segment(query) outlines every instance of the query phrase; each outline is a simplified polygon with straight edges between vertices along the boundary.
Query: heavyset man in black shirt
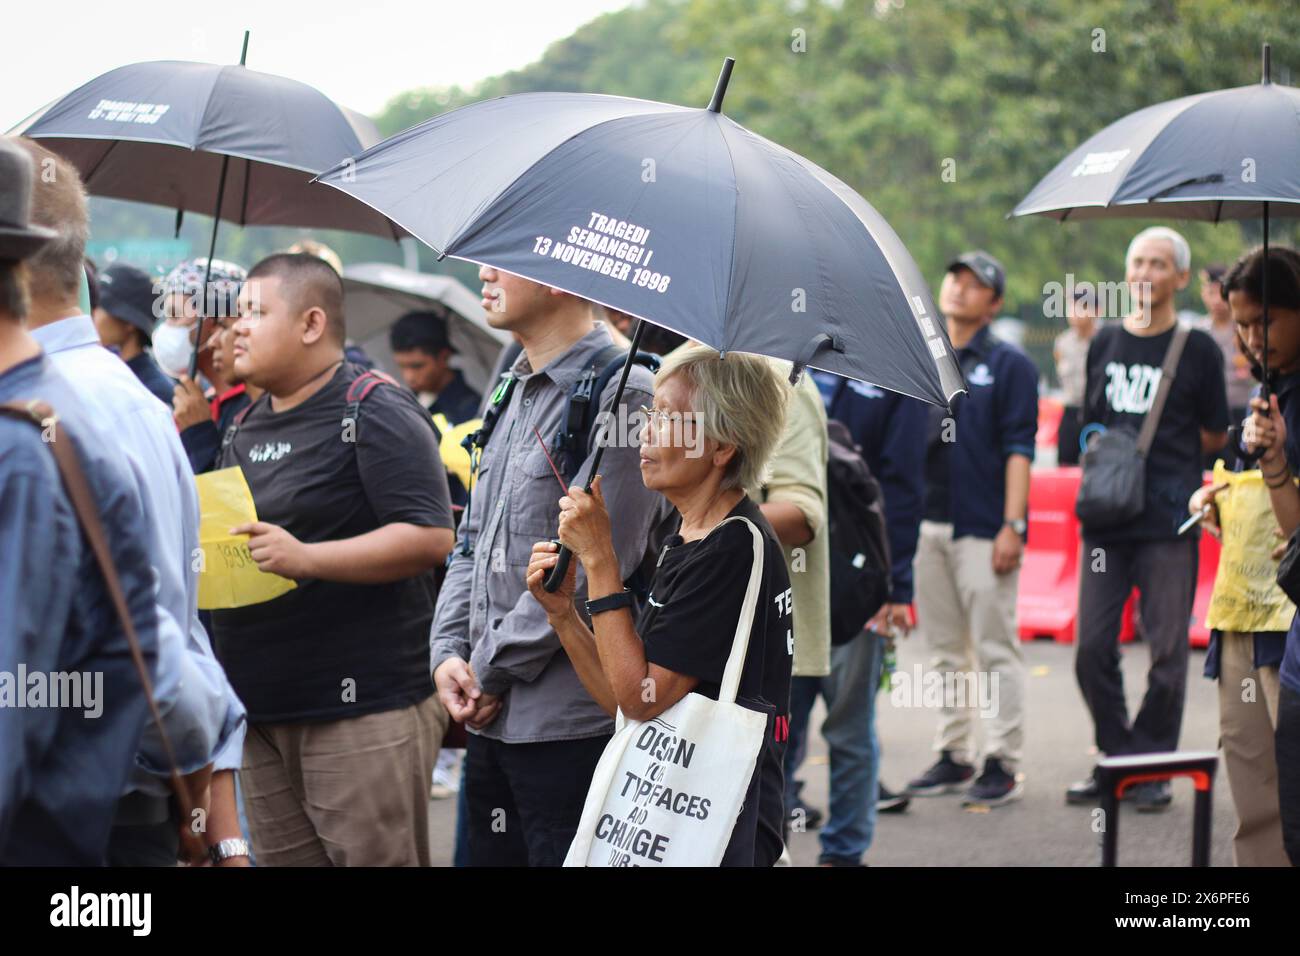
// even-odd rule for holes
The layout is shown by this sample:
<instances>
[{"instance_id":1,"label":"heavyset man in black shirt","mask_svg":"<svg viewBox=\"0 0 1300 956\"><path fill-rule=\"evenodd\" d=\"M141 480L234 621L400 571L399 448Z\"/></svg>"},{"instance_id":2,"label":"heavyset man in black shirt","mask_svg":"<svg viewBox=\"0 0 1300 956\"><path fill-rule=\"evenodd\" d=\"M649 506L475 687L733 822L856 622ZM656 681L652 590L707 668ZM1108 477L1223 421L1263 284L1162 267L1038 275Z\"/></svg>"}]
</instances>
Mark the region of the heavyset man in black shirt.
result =
<instances>
[{"instance_id":1,"label":"heavyset man in black shirt","mask_svg":"<svg viewBox=\"0 0 1300 956\"><path fill-rule=\"evenodd\" d=\"M366 371L345 361L341 281L329 264L304 254L277 254L254 266L241 293L234 356L236 374L266 391L226 433L219 465L241 467L253 494L259 520L239 527L259 568L296 580L298 587L271 601L213 614L218 653L250 715L242 776L251 835L259 863L274 865L428 865L427 787L448 717L434 695L426 640L434 609L430 569L446 558L452 546L451 512L442 463L427 415L407 390L381 382L358 405L348 387Z\"/></svg>"}]
</instances>

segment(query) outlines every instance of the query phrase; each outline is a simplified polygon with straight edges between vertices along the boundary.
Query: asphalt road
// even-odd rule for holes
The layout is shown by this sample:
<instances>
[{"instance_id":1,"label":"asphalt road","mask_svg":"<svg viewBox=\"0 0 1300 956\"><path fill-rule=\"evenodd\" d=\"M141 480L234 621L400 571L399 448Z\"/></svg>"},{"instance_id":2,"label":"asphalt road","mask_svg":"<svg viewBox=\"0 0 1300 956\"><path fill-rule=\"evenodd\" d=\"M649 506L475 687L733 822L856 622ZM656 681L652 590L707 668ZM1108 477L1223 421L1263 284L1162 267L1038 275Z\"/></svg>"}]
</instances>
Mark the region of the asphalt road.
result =
<instances>
[{"instance_id":1,"label":"asphalt road","mask_svg":"<svg viewBox=\"0 0 1300 956\"><path fill-rule=\"evenodd\" d=\"M980 812L963 809L958 795L914 800L905 814L879 816L875 840L865 860L874 866L1098 866L1100 861L1100 841L1089 808L1065 805L1064 788L1089 770L1094 759L1091 724L1073 676L1073 646L1037 641L1024 645L1028 683L1026 753L1023 765L1025 792L1022 801ZM1192 783L1175 780L1173 806L1164 814L1139 814L1128 805L1121 809L1119 865L1187 866L1191 858ZM934 760L930 747L937 720L933 709L895 707L884 693L877 700L883 779L897 790ZM1181 749L1216 750L1219 716L1215 685L1201 676L1205 654L1191 651ZM1231 866L1231 836L1237 822L1221 767L1215 785L1212 865ZM825 810L829 775L825 745L818 733L810 743L810 755L802 770L805 801ZM430 802L434 865L451 865L455 797ZM1135 642L1123 648L1123 668L1131 714L1135 712L1144 688L1148 655L1144 645ZM819 849L816 831L793 834L790 849L795 865L814 866ZM901 671L927 661L922 639L913 636L898 647L898 666ZM820 724L820 703L813 717L814 727Z\"/></svg>"},{"instance_id":2,"label":"asphalt road","mask_svg":"<svg viewBox=\"0 0 1300 956\"><path fill-rule=\"evenodd\" d=\"M865 861L879 866L1097 866L1100 862L1100 841L1090 808L1065 804L1064 788L1087 773L1095 759L1091 723L1073 675L1073 646L1038 640L1024 645L1027 675L1026 755L1022 765L1025 791L1021 801L990 809L966 810L957 795L913 800L904 815L879 815L875 839ZM1192 784L1185 779L1173 782L1174 803L1166 813L1140 814L1126 804L1120 810L1119 865L1187 866L1191 855ZM937 721L935 710L895 707L884 694L876 699L884 781L897 791L935 759L930 749ZM1205 653L1191 650L1181 750L1216 750L1218 739L1217 686L1201 676ZM1237 822L1221 768L1215 784L1212 865L1231 866L1231 836ZM1123 647L1122 662L1130 715L1135 713L1144 689L1148 655L1146 646L1137 641ZM824 742L802 770L805 801L825 809L828 779ZM815 831L792 836L791 852L796 865L814 865L819 849ZM900 643L897 666L902 670L926 661L925 647L918 636Z\"/></svg>"}]
</instances>

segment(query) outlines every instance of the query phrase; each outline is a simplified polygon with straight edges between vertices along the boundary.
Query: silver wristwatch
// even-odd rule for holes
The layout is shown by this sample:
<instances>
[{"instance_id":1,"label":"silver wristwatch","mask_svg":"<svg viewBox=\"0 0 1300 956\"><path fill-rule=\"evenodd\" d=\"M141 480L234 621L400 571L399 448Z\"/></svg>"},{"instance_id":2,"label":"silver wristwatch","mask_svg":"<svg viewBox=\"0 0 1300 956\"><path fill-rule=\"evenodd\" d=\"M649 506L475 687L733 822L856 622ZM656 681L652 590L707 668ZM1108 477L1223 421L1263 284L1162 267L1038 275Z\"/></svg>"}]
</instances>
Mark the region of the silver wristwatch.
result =
<instances>
[{"instance_id":1,"label":"silver wristwatch","mask_svg":"<svg viewBox=\"0 0 1300 956\"><path fill-rule=\"evenodd\" d=\"M214 865L218 864L235 857L250 855L250 850L247 842L241 838L226 838L208 848L209 857Z\"/></svg>"}]
</instances>

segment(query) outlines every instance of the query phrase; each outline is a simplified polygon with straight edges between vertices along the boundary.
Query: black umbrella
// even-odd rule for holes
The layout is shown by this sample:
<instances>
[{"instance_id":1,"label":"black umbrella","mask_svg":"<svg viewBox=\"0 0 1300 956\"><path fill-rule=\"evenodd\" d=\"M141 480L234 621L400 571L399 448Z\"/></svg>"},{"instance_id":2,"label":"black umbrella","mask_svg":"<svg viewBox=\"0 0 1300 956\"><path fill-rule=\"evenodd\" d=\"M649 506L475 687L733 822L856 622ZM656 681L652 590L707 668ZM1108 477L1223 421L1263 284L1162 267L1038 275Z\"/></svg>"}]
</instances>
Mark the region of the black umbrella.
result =
<instances>
[{"instance_id":1,"label":"black umbrella","mask_svg":"<svg viewBox=\"0 0 1300 956\"><path fill-rule=\"evenodd\" d=\"M792 380L807 365L862 380L942 406L966 386L920 270L888 223L851 188L818 166L722 116L721 106L734 60L727 58L708 109L698 109L622 97L566 93L519 94L485 101L430 119L321 175L320 180L370 204L442 254L489 265L656 323L721 350L757 353L793 361ZM613 403L616 409L646 324L638 323ZM568 553L563 552L547 589L563 579Z\"/></svg>"},{"instance_id":2,"label":"black umbrella","mask_svg":"<svg viewBox=\"0 0 1300 956\"><path fill-rule=\"evenodd\" d=\"M1046 175L1016 207L1011 216L1042 215L1060 220L1162 216L1215 221L1262 217L1264 255L1267 263L1270 215L1300 217L1300 90L1271 83L1270 46L1265 43L1262 54L1262 76L1259 84L1193 95L1151 106L1126 116L1089 138ZM1268 396L1268 289L1266 268L1262 291L1264 353L1261 357L1264 396Z\"/></svg>"},{"instance_id":3,"label":"black umbrella","mask_svg":"<svg viewBox=\"0 0 1300 956\"><path fill-rule=\"evenodd\" d=\"M239 225L288 225L349 230L396 238L404 235L386 217L340 193L313 185L314 175L376 143L380 137L372 121L339 105L305 83L245 68L248 40L246 32L239 66L176 61L144 62L117 68L94 79L27 118L10 132L38 140L76 165L90 194L163 205L177 209L177 229L186 210L214 216L208 261L214 256L219 220L224 219ZM198 336L190 373L193 378L204 317L200 314Z\"/></svg>"}]
</instances>

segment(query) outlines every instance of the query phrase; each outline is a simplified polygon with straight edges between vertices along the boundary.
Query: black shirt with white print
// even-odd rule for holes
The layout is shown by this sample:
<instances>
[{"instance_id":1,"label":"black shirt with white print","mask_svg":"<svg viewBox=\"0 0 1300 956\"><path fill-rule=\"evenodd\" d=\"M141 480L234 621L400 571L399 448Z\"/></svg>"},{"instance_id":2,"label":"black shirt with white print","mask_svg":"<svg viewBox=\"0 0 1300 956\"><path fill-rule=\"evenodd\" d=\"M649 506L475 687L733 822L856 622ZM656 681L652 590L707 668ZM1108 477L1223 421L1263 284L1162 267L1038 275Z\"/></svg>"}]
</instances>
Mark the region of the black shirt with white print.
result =
<instances>
[{"instance_id":1,"label":"black shirt with white print","mask_svg":"<svg viewBox=\"0 0 1300 956\"><path fill-rule=\"evenodd\" d=\"M733 520L717 526L702 540L686 542L677 534L668 539L637 625L649 663L699 679L694 691L716 700L739 620L753 562L753 537L745 523ZM742 814L723 859L723 865L772 866L782 852L783 761L787 732L794 636L791 589L783 551L769 523L753 500L745 496L727 515L748 517L761 531L765 542L761 585L738 691L738 703L769 714L767 733Z\"/></svg>"},{"instance_id":2,"label":"black shirt with white print","mask_svg":"<svg viewBox=\"0 0 1300 956\"><path fill-rule=\"evenodd\" d=\"M1146 506L1141 516L1127 525L1100 533L1085 530L1091 540L1155 540L1176 538L1179 525L1187 518L1187 499L1202 483L1201 431L1224 432L1229 423L1222 353L1212 338L1202 330L1190 330L1147 458L1146 481ZM1159 387L1164 359L1173 337L1174 329L1149 337L1136 336L1117 323L1100 328L1088 350L1084 421L1112 428L1127 428L1137 435Z\"/></svg>"},{"instance_id":3,"label":"black shirt with white print","mask_svg":"<svg viewBox=\"0 0 1300 956\"><path fill-rule=\"evenodd\" d=\"M346 361L318 392L293 409L275 413L266 394L253 404L219 457L219 467L240 466L250 487L259 520L281 526L304 543L347 539L398 521L424 527L452 527L451 509L444 469L427 413L409 390L386 383L376 386L361 403L354 423L345 422L348 385L367 370ZM428 639L434 599L432 574L423 574L385 584L352 584L310 579L269 602L213 612L216 651L253 723L334 720L411 706L432 695Z\"/></svg>"}]
</instances>

